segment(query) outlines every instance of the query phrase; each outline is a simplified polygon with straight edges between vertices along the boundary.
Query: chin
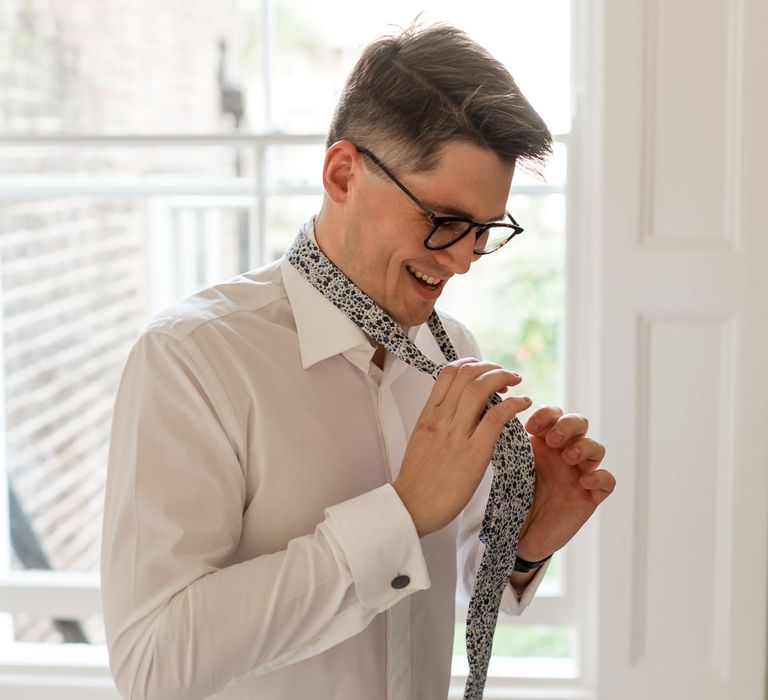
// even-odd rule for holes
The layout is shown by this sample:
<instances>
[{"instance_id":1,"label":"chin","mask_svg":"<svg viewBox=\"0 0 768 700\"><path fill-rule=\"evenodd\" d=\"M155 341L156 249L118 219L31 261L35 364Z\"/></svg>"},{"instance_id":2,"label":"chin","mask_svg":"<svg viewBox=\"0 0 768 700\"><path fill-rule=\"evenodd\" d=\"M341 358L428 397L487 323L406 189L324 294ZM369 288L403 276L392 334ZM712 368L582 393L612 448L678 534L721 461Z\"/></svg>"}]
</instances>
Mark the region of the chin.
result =
<instances>
[{"instance_id":1,"label":"chin","mask_svg":"<svg viewBox=\"0 0 768 700\"><path fill-rule=\"evenodd\" d=\"M409 314L402 314L397 317L394 317L398 324L407 328L420 325L426 322L432 312L434 307L430 307L428 310L417 312L413 312Z\"/></svg>"},{"instance_id":2,"label":"chin","mask_svg":"<svg viewBox=\"0 0 768 700\"><path fill-rule=\"evenodd\" d=\"M423 300L422 303L405 304L401 303L396 306L392 303L382 307L391 317L397 324L406 328L420 325L426 321L434 310L435 303L425 303Z\"/></svg>"}]
</instances>

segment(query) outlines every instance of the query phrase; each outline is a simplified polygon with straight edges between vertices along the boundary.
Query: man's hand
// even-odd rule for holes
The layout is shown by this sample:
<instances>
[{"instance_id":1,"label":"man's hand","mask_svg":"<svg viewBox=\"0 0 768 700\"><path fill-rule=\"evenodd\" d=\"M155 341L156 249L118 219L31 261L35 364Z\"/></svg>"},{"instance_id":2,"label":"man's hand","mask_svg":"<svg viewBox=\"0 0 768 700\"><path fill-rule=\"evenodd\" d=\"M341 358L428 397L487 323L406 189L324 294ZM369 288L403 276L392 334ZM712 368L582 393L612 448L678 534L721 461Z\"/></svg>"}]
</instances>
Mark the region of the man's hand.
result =
<instances>
[{"instance_id":1,"label":"man's hand","mask_svg":"<svg viewBox=\"0 0 768 700\"><path fill-rule=\"evenodd\" d=\"M448 364L442 369L410 437L400 471L393 485L412 518L420 537L431 533L450 523L466 505L476 490L491 460L496 442L505 424L517 414L530 406L531 400L526 397L510 397L484 413L489 397L494 393L504 393L509 386L517 385L521 380L520 376L495 364L466 358Z\"/></svg>"},{"instance_id":2,"label":"man's hand","mask_svg":"<svg viewBox=\"0 0 768 700\"><path fill-rule=\"evenodd\" d=\"M521 533L518 551L522 558L532 561L543 559L565 545L589 518L597 507L615 489L615 479L610 472L598 468L606 451L602 444L586 436L588 425L587 418L577 414L564 414L560 408L545 406L532 413L525 425L531 439L536 464L536 485L533 503Z\"/></svg>"}]
</instances>

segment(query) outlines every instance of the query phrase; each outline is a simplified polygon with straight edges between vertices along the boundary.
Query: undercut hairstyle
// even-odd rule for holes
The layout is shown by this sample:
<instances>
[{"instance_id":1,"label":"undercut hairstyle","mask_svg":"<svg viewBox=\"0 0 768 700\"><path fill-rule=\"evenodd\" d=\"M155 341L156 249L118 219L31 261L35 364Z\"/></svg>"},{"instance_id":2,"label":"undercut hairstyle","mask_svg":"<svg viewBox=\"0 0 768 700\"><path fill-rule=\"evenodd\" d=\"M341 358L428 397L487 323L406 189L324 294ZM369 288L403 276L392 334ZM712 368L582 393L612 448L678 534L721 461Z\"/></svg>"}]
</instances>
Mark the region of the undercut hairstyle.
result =
<instances>
[{"instance_id":1,"label":"undercut hairstyle","mask_svg":"<svg viewBox=\"0 0 768 700\"><path fill-rule=\"evenodd\" d=\"M551 151L552 137L544 122L520 91L507 69L486 50L457 28L442 23L422 28L412 26L396 36L382 37L366 47L348 78L333 116L326 146L343 139L372 151L393 169L402 172L426 172L436 167L441 149L450 142L465 141L492 150L504 161L538 174Z\"/></svg>"}]
</instances>

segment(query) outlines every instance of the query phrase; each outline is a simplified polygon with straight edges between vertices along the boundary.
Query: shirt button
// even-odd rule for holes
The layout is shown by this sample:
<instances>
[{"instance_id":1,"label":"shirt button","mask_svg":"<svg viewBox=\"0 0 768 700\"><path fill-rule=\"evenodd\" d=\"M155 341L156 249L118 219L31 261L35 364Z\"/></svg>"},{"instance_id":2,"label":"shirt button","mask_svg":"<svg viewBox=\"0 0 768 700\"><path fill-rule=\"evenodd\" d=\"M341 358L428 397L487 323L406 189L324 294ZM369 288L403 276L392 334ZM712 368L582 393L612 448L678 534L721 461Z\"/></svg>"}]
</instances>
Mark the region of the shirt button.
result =
<instances>
[{"instance_id":1,"label":"shirt button","mask_svg":"<svg viewBox=\"0 0 768 700\"><path fill-rule=\"evenodd\" d=\"M409 585L410 581L410 577L402 574L395 577L391 582L391 586L396 589L400 589L404 588Z\"/></svg>"}]
</instances>

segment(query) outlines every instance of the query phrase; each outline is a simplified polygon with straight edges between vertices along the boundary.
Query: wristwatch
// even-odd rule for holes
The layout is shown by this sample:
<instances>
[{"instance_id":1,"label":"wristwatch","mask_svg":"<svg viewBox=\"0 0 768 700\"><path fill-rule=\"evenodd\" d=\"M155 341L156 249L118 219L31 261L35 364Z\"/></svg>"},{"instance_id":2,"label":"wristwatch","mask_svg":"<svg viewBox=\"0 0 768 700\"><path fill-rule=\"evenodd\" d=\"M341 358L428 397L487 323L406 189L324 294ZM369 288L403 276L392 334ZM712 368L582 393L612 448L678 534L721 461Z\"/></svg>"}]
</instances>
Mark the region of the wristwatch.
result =
<instances>
[{"instance_id":1,"label":"wristwatch","mask_svg":"<svg viewBox=\"0 0 768 700\"><path fill-rule=\"evenodd\" d=\"M524 573L537 569L551 559L552 555L551 553L550 555L538 561L529 561L519 556L517 556L514 564L513 571Z\"/></svg>"}]
</instances>

